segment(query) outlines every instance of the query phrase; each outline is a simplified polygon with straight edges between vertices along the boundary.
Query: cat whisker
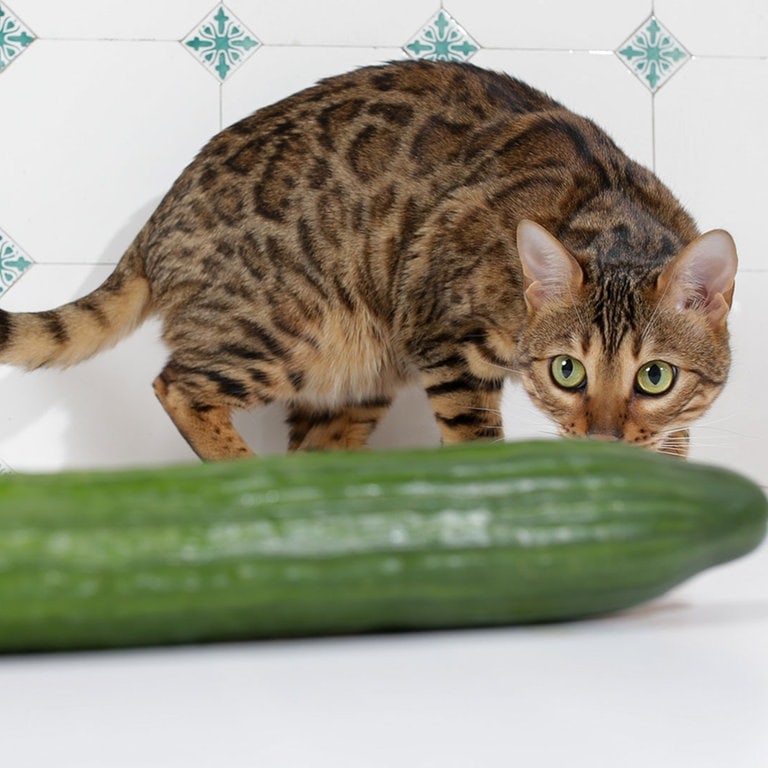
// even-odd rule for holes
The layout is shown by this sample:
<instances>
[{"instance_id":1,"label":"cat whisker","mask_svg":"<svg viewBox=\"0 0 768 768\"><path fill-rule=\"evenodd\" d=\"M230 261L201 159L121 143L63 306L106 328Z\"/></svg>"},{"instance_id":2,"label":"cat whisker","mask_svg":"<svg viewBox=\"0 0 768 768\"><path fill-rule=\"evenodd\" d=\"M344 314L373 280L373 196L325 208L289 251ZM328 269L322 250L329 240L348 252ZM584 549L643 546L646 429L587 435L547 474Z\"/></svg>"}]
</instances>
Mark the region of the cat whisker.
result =
<instances>
[{"instance_id":1,"label":"cat whisker","mask_svg":"<svg viewBox=\"0 0 768 768\"><path fill-rule=\"evenodd\" d=\"M720 427L712 425L708 425L696 424L693 429L698 430L700 429L715 432L722 433L726 435L751 440L756 440L760 437L755 434L751 434L732 429L725 427Z\"/></svg>"},{"instance_id":2,"label":"cat whisker","mask_svg":"<svg viewBox=\"0 0 768 768\"><path fill-rule=\"evenodd\" d=\"M500 415L502 414L501 409L470 406L463 407L467 410L494 413Z\"/></svg>"},{"instance_id":3,"label":"cat whisker","mask_svg":"<svg viewBox=\"0 0 768 768\"><path fill-rule=\"evenodd\" d=\"M679 434L685 430L681 427L674 427L672 428L658 430L655 434L658 436L675 438L680 439L687 439L687 435Z\"/></svg>"},{"instance_id":4,"label":"cat whisker","mask_svg":"<svg viewBox=\"0 0 768 768\"><path fill-rule=\"evenodd\" d=\"M521 376L523 372L517 369L495 363L489 363L488 364L493 367L501 370L513 375L517 376Z\"/></svg>"},{"instance_id":5,"label":"cat whisker","mask_svg":"<svg viewBox=\"0 0 768 768\"><path fill-rule=\"evenodd\" d=\"M737 412L731 412L714 419L710 417L705 421L697 421L694 426L697 427L702 426L706 426L714 424L718 424L732 419L737 415Z\"/></svg>"}]
</instances>

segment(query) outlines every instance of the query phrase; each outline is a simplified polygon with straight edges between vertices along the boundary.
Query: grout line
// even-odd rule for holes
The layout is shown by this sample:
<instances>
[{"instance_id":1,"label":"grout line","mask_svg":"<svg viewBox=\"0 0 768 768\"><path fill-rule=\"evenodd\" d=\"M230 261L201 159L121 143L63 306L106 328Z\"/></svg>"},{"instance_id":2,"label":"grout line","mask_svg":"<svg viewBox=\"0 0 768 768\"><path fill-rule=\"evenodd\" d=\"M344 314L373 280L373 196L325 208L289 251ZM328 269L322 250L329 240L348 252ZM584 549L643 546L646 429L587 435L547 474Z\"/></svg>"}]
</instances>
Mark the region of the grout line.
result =
<instances>
[{"instance_id":1,"label":"grout line","mask_svg":"<svg viewBox=\"0 0 768 768\"><path fill-rule=\"evenodd\" d=\"M176 43L180 43L180 40L171 38L121 38L99 37L65 37L35 36L34 41L53 42L78 43Z\"/></svg>"},{"instance_id":2,"label":"grout line","mask_svg":"<svg viewBox=\"0 0 768 768\"><path fill-rule=\"evenodd\" d=\"M307 43L273 43L261 41L261 48L286 48L309 49L377 50L402 49L403 43L379 44ZM485 51L499 52L548 53L565 53L607 55L616 54L615 49L578 48L566 47L525 47L481 46L478 53ZM35 41L74 43L179 43L183 41L175 38L141 38L79 37L51 37L35 36ZM717 53L690 53L691 59L724 60L768 62L768 54L760 55Z\"/></svg>"},{"instance_id":3,"label":"grout line","mask_svg":"<svg viewBox=\"0 0 768 768\"><path fill-rule=\"evenodd\" d=\"M652 170L656 175L657 171L657 152L656 129L656 104L655 100L656 94L652 92L651 95L651 130L652 152Z\"/></svg>"},{"instance_id":4,"label":"grout line","mask_svg":"<svg viewBox=\"0 0 768 768\"><path fill-rule=\"evenodd\" d=\"M32 265L32 268L40 266L52 266L56 267L60 266L73 267L115 267L120 261L88 262L75 262L45 261L35 260Z\"/></svg>"}]
</instances>

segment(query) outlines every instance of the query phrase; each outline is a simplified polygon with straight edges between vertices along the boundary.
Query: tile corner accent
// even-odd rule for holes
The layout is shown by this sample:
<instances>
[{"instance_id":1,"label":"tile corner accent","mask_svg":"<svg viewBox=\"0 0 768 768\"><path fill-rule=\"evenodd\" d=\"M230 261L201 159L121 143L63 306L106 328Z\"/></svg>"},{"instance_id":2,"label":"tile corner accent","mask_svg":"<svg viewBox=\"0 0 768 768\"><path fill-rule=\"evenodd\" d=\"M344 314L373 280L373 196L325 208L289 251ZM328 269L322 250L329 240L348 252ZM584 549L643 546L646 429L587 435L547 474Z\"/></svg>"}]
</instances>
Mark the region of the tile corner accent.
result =
<instances>
[{"instance_id":1,"label":"tile corner accent","mask_svg":"<svg viewBox=\"0 0 768 768\"><path fill-rule=\"evenodd\" d=\"M262 44L244 24L223 4L220 4L192 30L188 36L181 41L185 48L209 71L214 75L219 82L223 82L255 52Z\"/></svg>"},{"instance_id":2,"label":"tile corner accent","mask_svg":"<svg viewBox=\"0 0 768 768\"><path fill-rule=\"evenodd\" d=\"M4 231L0 229L0 298L6 293L33 264L32 260L15 241L10 238Z\"/></svg>"},{"instance_id":3,"label":"tile corner accent","mask_svg":"<svg viewBox=\"0 0 768 768\"><path fill-rule=\"evenodd\" d=\"M690 59L691 55L684 47L659 21L652 13L641 26L637 28L623 44L616 50L616 54L623 62L651 92L655 92L666 82Z\"/></svg>"},{"instance_id":4,"label":"tile corner accent","mask_svg":"<svg viewBox=\"0 0 768 768\"><path fill-rule=\"evenodd\" d=\"M480 49L479 45L447 11L440 9L417 33L404 47L405 52L413 58L437 61L466 61Z\"/></svg>"},{"instance_id":5,"label":"tile corner accent","mask_svg":"<svg viewBox=\"0 0 768 768\"><path fill-rule=\"evenodd\" d=\"M21 55L36 38L6 4L0 2L0 73Z\"/></svg>"}]
</instances>

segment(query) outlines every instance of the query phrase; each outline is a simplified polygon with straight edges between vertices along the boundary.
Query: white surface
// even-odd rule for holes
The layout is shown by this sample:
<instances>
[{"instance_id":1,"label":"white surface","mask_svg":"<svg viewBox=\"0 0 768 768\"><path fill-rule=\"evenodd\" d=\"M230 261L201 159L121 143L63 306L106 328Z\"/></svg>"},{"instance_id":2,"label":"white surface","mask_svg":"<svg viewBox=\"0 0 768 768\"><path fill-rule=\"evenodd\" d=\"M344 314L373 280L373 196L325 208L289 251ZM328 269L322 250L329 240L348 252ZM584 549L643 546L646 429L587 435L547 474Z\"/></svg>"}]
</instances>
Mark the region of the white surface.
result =
<instances>
[{"instance_id":1,"label":"white surface","mask_svg":"<svg viewBox=\"0 0 768 768\"><path fill-rule=\"evenodd\" d=\"M294 641L0 659L0 761L10 768L382 768L725 768L764 768L768 751L768 600L764 586L768 577L768 546L748 558L708 572L662 599L634 611L594 621L541 627Z\"/></svg>"}]
</instances>

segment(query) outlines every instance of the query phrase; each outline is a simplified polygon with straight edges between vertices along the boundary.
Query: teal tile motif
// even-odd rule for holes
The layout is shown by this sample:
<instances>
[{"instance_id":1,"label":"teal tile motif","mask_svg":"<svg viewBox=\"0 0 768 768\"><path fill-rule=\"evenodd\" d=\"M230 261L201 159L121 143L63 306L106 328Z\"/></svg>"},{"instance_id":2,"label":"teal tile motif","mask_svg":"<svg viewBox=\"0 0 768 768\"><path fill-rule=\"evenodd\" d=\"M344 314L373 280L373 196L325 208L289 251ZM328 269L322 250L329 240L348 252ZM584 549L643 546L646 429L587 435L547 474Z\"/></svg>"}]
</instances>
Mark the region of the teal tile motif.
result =
<instances>
[{"instance_id":1,"label":"teal tile motif","mask_svg":"<svg viewBox=\"0 0 768 768\"><path fill-rule=\"evenodd\" d=\"M0 297L4 295L18 280L27 269L32 266L33 262L24 252L7 234L0 230Z\"/></svg>"},{"instance_id":2,"label":"teal tile motif","mask_svg":"<svg viewBox=\"0 0 768 768\"><path fill-rule=\"evenodd\" d=\"M213 74L221 82L225 81L241 64L261 46L260 42L224 5L220 5L197 26L182 42L185 48Z\"/></svg>"},{"instance_id":3,"label":"teal tile motif","mask_svg":"<svg viewBox=\"0 0 768 768\"><path fill-rule=\"evenodd\" d=\"M456 21L453 17L444 10L440 10L404 47L407 54L416 59L426 59L436 61L466 61L481 48L472 38Z\"/></svg>"},{"instance_id":4,"label":"teal tile motif","mask_svg":"<svg viewBox=\"0 0 768 768\"><path fill-rule=\"evenodd\" d=\"M7 6L0 5L0 73L36 39L23 24L10 10Z\"/></svg>"},{"instance_id":5,"label":"teal tile motif","mask_svg":"<svg viewBox=\"0 0 768 768\"><path fill-rule=\"evenodd\" d=\"M616 52L619 57L630 70L654 93L691 57L689 53L652 14L620 47Z\"/></svg>"}]
</instances>

